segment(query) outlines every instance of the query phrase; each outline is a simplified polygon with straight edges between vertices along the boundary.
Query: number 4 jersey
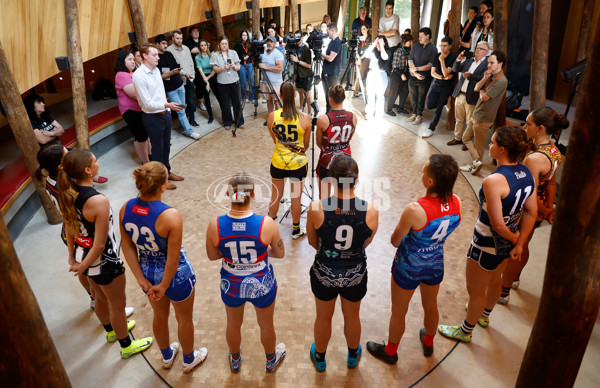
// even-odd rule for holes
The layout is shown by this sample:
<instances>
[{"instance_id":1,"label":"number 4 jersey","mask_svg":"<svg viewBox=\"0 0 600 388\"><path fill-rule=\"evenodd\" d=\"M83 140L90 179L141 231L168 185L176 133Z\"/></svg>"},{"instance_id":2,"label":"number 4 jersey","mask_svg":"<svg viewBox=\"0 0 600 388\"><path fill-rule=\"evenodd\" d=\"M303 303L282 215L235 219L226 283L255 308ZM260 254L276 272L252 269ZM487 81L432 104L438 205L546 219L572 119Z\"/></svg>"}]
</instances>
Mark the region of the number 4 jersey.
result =
<instances>
[{"instance_id":1,"label":"number 4 jersey","mask_svg":"<svg viewBox=\"0 0 600 388\"><path fill-rule=\"evenodd\" d=\"M156 222L158 218L163 212L171 207L159 201L143 201L138 198L134 198L127 202L122 222L123 227L126 233L131 237L132 241L137 247L140 266L145 277L154 285L158 284L162 281L167 260L168 239L159 235L156 230ZM186 252L182 246L180 251L177 271L171 282L170 287L175 287L187 281L194 275L194 271L187 257Z\"/></svg>"},{"instance_id":2,"label":"number 4 jersey","mask_svg":"<svg viewBox=\"0 0 600 388\"><path fill-rule=\"evenodd\" d=\"M422 197L417 202L427 214L427 223L422 229L409 231L402 241L395 255L392 271L397 271L409 279L421 281L436 278L443 274L444 269L443 256L443 249L446 238L459 226L461 218L459 200L454 194L450 202L446 203L440 198L429 196Z\"/></svg>"}]
</instances>

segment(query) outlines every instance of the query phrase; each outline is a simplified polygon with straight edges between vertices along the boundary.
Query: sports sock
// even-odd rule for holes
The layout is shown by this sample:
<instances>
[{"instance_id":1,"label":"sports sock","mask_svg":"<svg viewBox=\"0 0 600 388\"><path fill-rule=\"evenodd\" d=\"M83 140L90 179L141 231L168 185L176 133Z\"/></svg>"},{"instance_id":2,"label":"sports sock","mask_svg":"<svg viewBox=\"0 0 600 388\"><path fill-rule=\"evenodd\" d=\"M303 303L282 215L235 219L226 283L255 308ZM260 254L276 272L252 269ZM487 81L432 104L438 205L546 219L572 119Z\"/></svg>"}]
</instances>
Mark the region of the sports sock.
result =
<instances>
[{"instance_id":1,"label":"sports sock","mask_svg":"<svg viewBox=\"0 0 600 388\"><path fill-rule=\"evenodd\" d=\"M387 355L392 356L396 355L399 344L400 343L395 344L390 341L388 341L388 343L385 347L385 351Z\"/></svg>"},{"instance_id":2,"label":"sports sock","mask_svg":"<svg viewBox=\"0 0 600 388\"><path fill-rule=\"evenodd\" d=\"M170 346L165 349L160 349L161 352L164 360L169 360L171 359L173 355L173 351L171 347L172 346Z\"/></svg>"},{"instance_id":3,"label":"sports sock","mask_svg":"<svg viewBox=\"0 0 600 388\"><path fill-rule=\"evenodd\" d=\"M472 333L472 332L474 329L475 325L468 324L466 320L464 320L460 327L463 332L463 333L468 334Z\"/></svg>"},{"instance_id":4,"label":"sports sock","mask_svg":"<svg viewBox=\"0 0 600 388\"><path fill-rule=\"evenodd\" d=\"M300 223L293 223L293 233L299 233L300 229Z\"/></svg>"},{"instance_id":5,"label":"sports sock","mask_svg":"<svg viewBox=\"0 0 600 388\"><path fill-rule=\"evenodd\" d=\"M273 360L275 356L275 352L268 354L266 352L266 356L267 360Z\"/></svg>"},{"instance_id":6,"label":"sports sock","mask_svg":"<svg viewBox=\"0 0 600 388\"><path fill-rule=\"evenodd\" d=\"M520 277L521 273L518 273L516 277L513 282L516 281L520 281Z\"/></svg>"},{"instance_id":7,"label":"sports sock","mask_svg":"<svg viewBox=\"0 0 600 388\"><path fill-rule=\"evenodd\" d=\"M118 340L120 344L121 348L125 348L131 345L132 342L130 337L131 336L127 335L128 336L122 339L118 339Z\"/></svg>"},{"instance_id":8,"label":"sports sock","mask_svg":"<svg viewBox=\"0 0 600 388\"><path fill-rule=\"evenodd\" d=\"M482 316L486 317L490 317L489 316L492 311L493 310L489 309L485 308L483 313Z\"/></svg>"},{"instance_id":9,"label":"sports sock","mask_svg":"<svg viewBox=\"0 0 600 388\"><path fill-rule=\"evenodd\" d=\"M106 332L114 331L113 330L112 326L110 323L106 325L103 325L104 328Z\"/></svg>"},{"instance_id":10,"label":"sports sock","mask_svg":"<svg viewBox=\"0 0 600 388\"><path fill-rule=\"evenodd\" d=\"M184 354L183 357L183 362L187 364L189 364L193 362L194 360L194 353L192 350L192 352L188 354Z\"/></svg>"},{"instance_id":11,"label":"sports sock","mask_svg":"<svg viewBox=\"0 0 600 388\"><path fill-rule=\"evenodd\" d=\"M92 292L87 292L91 300L94 300L94 298L91 293Z\"/></svg>"},{"instance_id":12,"label":"sports sock","mask_svg":"<svg viewBox=\"0 0 600 388\"><path fill-rule=\"evenodd\" d=\"M358 355L358 348L353 348L355 349L349 348L348 349L348 354L350 358L356 358Z\"/></svg>"},{"instance_id":13,"label":"sports sock","mask_svg":"<svg viewBox=\"0 0 600 388\"><path fill-rule=\"evenodd\" d=\"M502 298L506 298L510 293L511 288L510 286L508 287L502 286L502 290L501 295Z\"/></svg>"},{"instance_id":14,"label":"sports sock","mask_svg":"<svg viewBox=\"0 0 600 388\"><path fill-rule=\"evenodd\" d=\"M272 218L274 221L277 220L278 216L274 216L276 217L272 217Z\"/></svg>"},{"instance_id":15,"label":"sports sock","mask_svg":"<svg viewBox=\"0 0 600 388\"><path fill-rule=\"evenodd\" d=\"M238 352L234 354L235 353L231 353L231 357L235 360L239 359L241 356L241 354L239 350Z\"/></svg>"},{"instance_id":16,"label":"sports sock","mask_svg":"<svg viewBox=\"0 0 600 388\"><path fill-rule=\"evenodd\" d=\"M430 347L433 346L433 343L435 335L434 336L430 336L426 334L424 338L424 342L426 346Z\"/></svg>"},{"instance_id":17,"label":"sports sock","mask_svg":"<svg viewBox=\"0 0 600 388\"><path fill-rule=\"evenodd\" d=\"M316 360L319 362L321 362L325 361L325 356L326 352L319 352L315 351Z\"/></svg>"}]
</instances>

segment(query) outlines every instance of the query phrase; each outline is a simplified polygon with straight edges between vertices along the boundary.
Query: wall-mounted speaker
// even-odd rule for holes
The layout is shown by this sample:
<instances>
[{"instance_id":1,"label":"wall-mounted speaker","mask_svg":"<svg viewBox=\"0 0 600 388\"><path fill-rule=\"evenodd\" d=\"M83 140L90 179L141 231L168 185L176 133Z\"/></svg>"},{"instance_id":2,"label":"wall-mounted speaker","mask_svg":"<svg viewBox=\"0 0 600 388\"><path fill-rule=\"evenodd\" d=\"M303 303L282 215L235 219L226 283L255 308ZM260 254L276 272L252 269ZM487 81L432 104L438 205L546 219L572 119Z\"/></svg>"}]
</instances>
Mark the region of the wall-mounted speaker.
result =
<instances>
[{"instance_id":1,"label":"wall-mounted speaker","mask_svg":"<svg viewBox=\"0 0 600 388\"><path fill-rule=\"evenodd\" d=\"M137 41L136 33L133 31L129 31L128 34L129 41L132 43L136 43Z\"/></svg>"},{"instance_id":2,"label":"wall-mounted speaker","mask_svg":"<svg viewBox=\"0 0 600 388\"><path fill-rule=\"evenodd\" d=\"M55 59L58 69L62 71L63 70L67 70L70 68L69 63L68 57L61 56L63 57L56 57Z\"/></svg>"},{"instance_id":3,"label":"wall-mounted speaker","mask_svg":"<svg viewBox=\"0 0 600 388\"><path fill-rule=\"evenodd\" d=\"M246 7L248 10L252 9L252 3L254 3L250 0L251 1L246 1Z\"/></svg>"},{"instance_id":4,"label":"wall-mounted speaker","mask_svg":"<svg viewBox=\"0 0 600 388\"><path fill-rule=\"evenodd\" d=\"M214 16L212 10L205 10L205 15L206 19L214 19Z\"/></svg>"}]
</instances>

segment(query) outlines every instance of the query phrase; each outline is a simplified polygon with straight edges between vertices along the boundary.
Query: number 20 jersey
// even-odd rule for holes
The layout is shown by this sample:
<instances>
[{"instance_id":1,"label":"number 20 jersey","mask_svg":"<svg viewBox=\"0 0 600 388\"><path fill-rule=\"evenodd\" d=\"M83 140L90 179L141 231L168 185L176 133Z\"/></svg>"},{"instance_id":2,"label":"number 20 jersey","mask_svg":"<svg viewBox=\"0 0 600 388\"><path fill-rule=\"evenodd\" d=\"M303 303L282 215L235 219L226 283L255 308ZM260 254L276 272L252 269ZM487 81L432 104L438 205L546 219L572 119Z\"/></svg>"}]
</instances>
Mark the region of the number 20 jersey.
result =
<instances>
[{"instance_id":1,"label":"number 20 jersey","mask_svg":"<svg viewBox=\"0 0 600 388\"><path fill-rule=\"evenodd\" d=\"M219 236L218 248L223 256L221 272L221 291L231 297L252 299L261 297L269 293L273 288L277 286L272 267L268 259L268 244L263 243L260 237L265 217L254 214L240 218L235 218L228 215L219 216L217 220Z\"/></svg>"},{"instance_id":2,"label":"number 20 jersey","mask_svg":"<svg viewBox=\"0 0 600 388\"><path fill-rule=\"evenodd\" d=\"M444 271L443 255L443 249L446 238L459 226L461 218L459 202L455 194L449 203L444 203L443 199L427 196L420 198L417 202L425 211L427 215L427 223L421 230L412 230L405 236L397 250L394 260L393 268L409 279L416 280L425 280L439 277Z\"/></svg>"},{"instance_id":3,"label":"number 20 jersey","mask_svg":"<svg viewBox=\"0 0 600 388\"><path fill-rule=\"evenodd\" d=\"M349 142L355 130L353 123L353 113L345 110L333 110L329 113L327 113L330 123L322 139L322 150L320 155L318 164L324 168L328 169L333 159L337 156L343 153L347 155L351 155L351 150Z\"/></svg>"},{"instance_id":4,"label":"number 20 jersey","mask_svg":"<svg viewBox=\"0 0 600 388\"><path fill-rule=\"evenodd\" d=\"M143 201L138 198L134 198L127 202L122 222L123 227L134 243L137 247L140 266L145 277L154 285L158 284L162 281L167 260L168 239L161 236L157 233L155 225L158 218L163 212L171 207L160 201ZM187 281L194 275L194 271L187 257L187 254L182 245L180 252L177 271L170 285L172 287L177 286Z\"/></svg>"}]
</instances>

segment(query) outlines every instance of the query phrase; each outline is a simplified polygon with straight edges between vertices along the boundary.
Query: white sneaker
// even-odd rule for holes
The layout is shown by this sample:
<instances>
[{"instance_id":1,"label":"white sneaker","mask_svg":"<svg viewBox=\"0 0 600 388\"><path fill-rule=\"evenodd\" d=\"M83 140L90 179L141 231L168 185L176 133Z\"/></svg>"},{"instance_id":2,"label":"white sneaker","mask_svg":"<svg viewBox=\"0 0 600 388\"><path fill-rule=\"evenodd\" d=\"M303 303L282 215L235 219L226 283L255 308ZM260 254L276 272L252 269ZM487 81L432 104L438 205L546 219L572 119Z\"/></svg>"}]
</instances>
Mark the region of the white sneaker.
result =
<instances>
[{"instance_id":1,"label":"white sneaker","mask_svg":"<svg viewBox=\"0 0 600 388\"><path fill-rule=\"evenodd\" d=\"M473 165L473 171L471 171L471 174L474 174L478 172L481 168L483 163L479 160L475 160L472 165Z\"/></svg>"},{"instance_id":2,"label":"white sneaker","mask_svg":"<svg viewBox=\"0 0 600 388\"><path fill-rule=\"evenodd\" d=\"M281 343L276 346L275 351L275 357L271 360L267 360L266 365L266 371L268 372L272 372L278 367L281 362L285 357L286 354L285 345L284 343Z\"/></svg>"},{"instance_id":3,"label":"white sneaker","mask_svg":"<svg viewBox=\"0 0 600 388\"><path fill-rule=\"evenodd\" d=\"M514 290L518 289L520 285L520 280L516 280L512 283L511 288Z\"/></svg>"},{"instance_id":4,"label":"white sneaker","mask_svg":"<svg viewBox=\"0 0 600 388\"><path fill-rule=\"evenodd\" d=\"M460 170L464 172L470 172L474 171L474 167L473 164L468 164L470 165L467 165L459 167L459 171Z\"/></svg>"},{"instance_id":5,"label":"white sneaker","mask_svg":"<svg viewBox=\"0 0 600 388\"><path fill-rule=\"evenodd\" d=\"M127 317L128 317L132 315L134 311L134 307L125 307L126 318Z\"/></svg>"},{"instance_id":6,"label":"white sneaker","mask_svg":"<svg viewBox=\"0 0 600 388\"><path fill-rule=\"evenodd\" d=\"M506 305L509 303L510 299L510 295L509 295L505 297L500 297L497 304Z\"/></svg>"},{"instance_id":7,"label":"white sneaker","mask_svg":"<svg viewBox=\"0 0 600 388\"><path fill-rule=\"evenodd\" d=\"M420 116L416 116L416 117L413 121L413 125L420 125L422 122L422 116L418 115Z\"/></svg>"},{"instance_id":8,"label":"white sneaker","mask_svg":"<svg viewBox=\"0 0 600 388\"><path fill-rule=\"evenodd\" d=\"M201 137L200 136L197 132L193 132L190 134L188 134L189 137L195 140L197 140Z\"/></svg>"},{"instance_id":9,"label":"white sneaker","mask_svg":"<svg viewBox=\"0 0 600 388\"><path fill-rule=\"evenodd\" d=\"M169 345L172 351L172 355L170 359L167 360L163 358L162 363L163 370L164 369L169 369L171 368L176 357L180 349L180 344L177 342L175 342Z\"/></svg>"},{"instance_id":10,"label":"white sneaker","mask_svg":"<svg viewBox=\"0 0 600 388\"><path fill-rule=\"evenodd\" d=\"M425 130L422 134L422 138L428 138L432 136L433 135L433 131L429 128Z\"/></svg>"},{"instance_id":11,"label":"white sneaker","mask_svg":"<svg viewBox=\"0 0 600 388\"><path fill-rule=\"evenodd\" d=\"M191 363L187 364L188 363L183 362L183 373L187 373L191 372L194 368L203 362L207 356L208 351L206 350L208 349L204 347L199 349L194 350L194 359Z\"/></svg>"},{"instance_id":12,"label":"white sneaker","mask_svg":"<svg viewBox=\"0 0 600 388\"><path fill-rule=\"evenodd\" d=\"M292 232L292 239L297 239L305 235L306 235L306 229L302 228L300 228L298 233L296 233Z\"/></svg>"},{"instance_id":13,"label":"white sneaker","mask_svg":"<svg viewBox=\"0 0 600 388\"><path fill-rule=\"evenodd\" d=\"M200 110L202 111L206 111L206 107L204 103L201 103L200 106Z\"/></svg>"},{"instance_id":14,"label":"white sneaker","mask_svg":"<svg viewBox=\"0 0 600 388\"><path fill-rule=\"evenodd\" d=\"M407 118L408 121L412 121L416 119L417 115L415 114L413 114Z\"/></svg>"}]
</instances>

